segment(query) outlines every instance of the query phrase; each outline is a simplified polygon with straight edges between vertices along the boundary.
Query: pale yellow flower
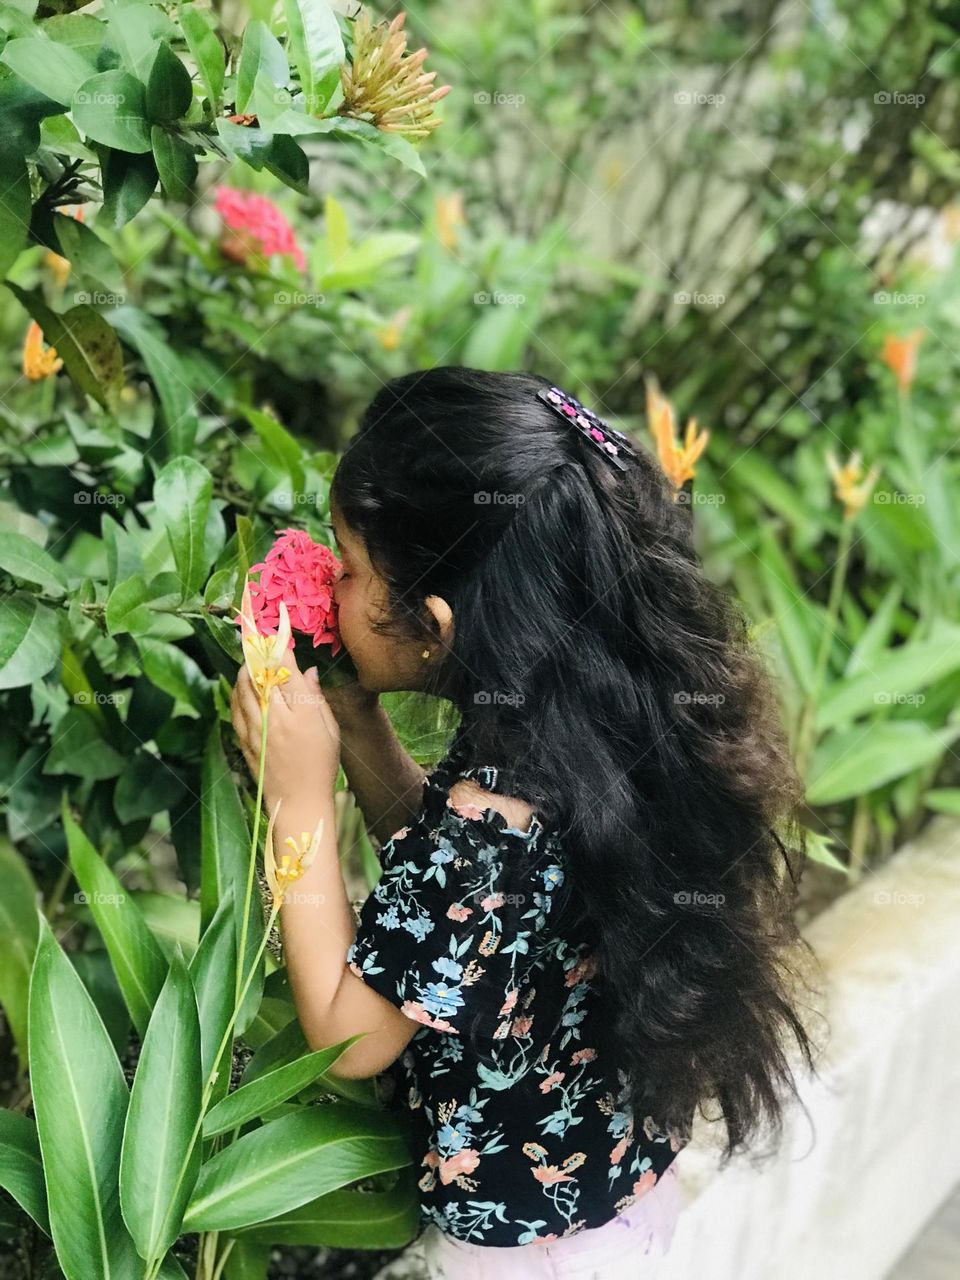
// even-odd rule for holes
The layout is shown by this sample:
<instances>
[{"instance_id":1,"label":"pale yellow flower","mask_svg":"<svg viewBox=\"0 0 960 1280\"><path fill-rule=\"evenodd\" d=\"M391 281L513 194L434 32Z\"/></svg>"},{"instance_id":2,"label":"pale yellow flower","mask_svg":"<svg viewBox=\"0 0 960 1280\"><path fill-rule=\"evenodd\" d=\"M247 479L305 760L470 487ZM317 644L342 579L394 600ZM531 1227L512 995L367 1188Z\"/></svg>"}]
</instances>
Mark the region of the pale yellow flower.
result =
<instances>
[{"instance_id":1,"label":"pale yellow flower","mask_svg":"<svg viewBox=\"0 0 960 1280\"><path fill-rule=\"evenodd\" d=\"M279 625L276 635L264 635L259 632L254 616L249 581L245 584L239 618L241 629L241 640L245 663L257 692L261 708L267 707L271 689L287 682L290 677L290 670L283 664L291 643L291 629L288 612L283 600L278 601Z\"/></svg>"},{"instance_id":2,"label":"pale yellow flower","mask_svg":"<svg viewBox=\"0 0 960 1280\"><path fill-rule=\"evenodd\" d=\"M445 249L451 251L456 248L458 241L457 227L466 223L462 192L457 191L448 195L438 194L435 199L436 226L438 238Z\"/></svg>"},{"instance_id":3,"label":"pale yellow flower","mask_svg":"<svg viewBox=\"0 0 960 1280\"><path fill-rule=\"evenodd\" d=\"M62 368L63 362L53 347L45 349L42 330L36 321L31 320L24 340L22 366L24 375L32 381L40 381L55 374Z\"/></svg>"},{"instance_id":4,"label":"pale yellow flower","mask_svg":"<svg viewBox=\"0 0 960 1280\"><path fill-rule=\"evenodd\" d=\"M340 70L344 99L338 110L339 114L366 120L382 131L399 133L412 141L425 137L443 121L433 114L434 104L450 91L451 85L431 88L437 72L422 73L421 69L428 52L424 47L412 54L406 51L407 37L402 29L407 13L401 12L388 25L384 22L372 25L368 12L364 9L354 25L353 64L342 63Z\"/></svg>"},{"instance_id":5,"label":"pale yellow flower","mask_svg":"<svg viewBox=\"0 0 960 1280\"><path fill-rule=\"evenodd\" d=\"M840 467L834 454L828 450L825 455L828 468L835 487L836 498L843 503L845 517L849 519L856 515L864 506L879 475L879 467L873 466L866 475L862 475L861 454L857 451L852 453L847 463Z\"/></svg>"},{"instance_id":6,"label":"pale yellow flower","mask_svg":"<svg viewBox=\"0 0 960 1280\"><path fill-rule=\"evenodd\" d=\"M319 820L312 837L308 831L301 832L300 845L290 836L284 842L292 852L282 854L278 865L273 845L273 833L281 801L278 800L269 821L265 839L264 870L271 891L273 908L277 909L284 904L285 896L292 884L299 880L315 860L324 828L324 819Z\"/></svg>"}]
</instances>

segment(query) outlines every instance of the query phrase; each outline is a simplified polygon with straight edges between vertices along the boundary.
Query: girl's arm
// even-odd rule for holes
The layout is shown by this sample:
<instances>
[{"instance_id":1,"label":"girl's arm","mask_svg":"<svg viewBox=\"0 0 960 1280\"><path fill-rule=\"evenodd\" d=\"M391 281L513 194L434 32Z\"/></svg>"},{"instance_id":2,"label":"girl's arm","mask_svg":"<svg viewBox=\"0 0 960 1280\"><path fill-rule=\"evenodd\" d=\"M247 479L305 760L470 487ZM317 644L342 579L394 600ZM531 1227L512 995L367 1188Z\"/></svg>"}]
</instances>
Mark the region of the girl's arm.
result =
<instances>
[{"instance_id":1,"label":"girl's arm","mask_svg":"<svg viewBox=\"0 0 960 1280\"><path fill-rule=\"evenodd\" d=\"M421 806L425 773L403 748L384 709L373 694L371 700L361 701L354 695L349 701L337 697L337 690L324 691L340 726L341 761L348 783L364 816L367 828L381 844L415 817Z\"/></svg>"}]
</instances>

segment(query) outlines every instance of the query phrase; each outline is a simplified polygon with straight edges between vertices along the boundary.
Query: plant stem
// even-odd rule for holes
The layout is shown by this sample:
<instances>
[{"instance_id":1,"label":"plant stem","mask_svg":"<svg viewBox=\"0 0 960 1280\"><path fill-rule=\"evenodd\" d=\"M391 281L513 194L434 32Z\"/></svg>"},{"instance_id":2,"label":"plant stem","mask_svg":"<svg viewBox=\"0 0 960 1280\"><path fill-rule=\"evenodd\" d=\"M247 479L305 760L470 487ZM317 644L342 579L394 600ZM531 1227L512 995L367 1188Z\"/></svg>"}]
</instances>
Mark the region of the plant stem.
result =
<instances>
[{"instance_id":1,"label":"plant stem","mask_svg":"<svg viewBox=\"0 0 960 1280\"><path fill-rule=\"evenodd\" d=\"M263 785L264 779L269 703L262 703L261 743L258 770L258 783L251 849L241 927L240 943L238 953L235 989L235 1003L238 1007L234 1016L235 1018L239 1008L239 985L244 961L256 858L257 854L259 826L262 807Z\"/></svg>"},{"instance_id":2,"label":"plant stem","mask_svg":"<svg viewBox=\"0 0 960 1280\"><path fill-rule=\"evenodd\" d=\"M213 1273L212 1280L220 1280L225 1265L231 1251L236 1243L235 1238L228 1241L216 1265Z\"/></svg>"}]
</instances>

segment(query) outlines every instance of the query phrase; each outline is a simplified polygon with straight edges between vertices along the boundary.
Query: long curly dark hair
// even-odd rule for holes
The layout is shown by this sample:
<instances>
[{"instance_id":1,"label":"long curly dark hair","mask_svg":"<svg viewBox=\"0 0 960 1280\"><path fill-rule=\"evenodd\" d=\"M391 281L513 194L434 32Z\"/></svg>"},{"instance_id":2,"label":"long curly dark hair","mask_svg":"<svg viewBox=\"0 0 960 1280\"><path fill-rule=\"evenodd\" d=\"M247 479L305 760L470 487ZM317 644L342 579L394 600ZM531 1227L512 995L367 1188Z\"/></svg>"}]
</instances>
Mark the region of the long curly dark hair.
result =
<instances>
[{"instance_id":1,"label":"long curly dark hair","mask_svg":"<svg viewBox=\"0 0 960 1280\"><path fill-rule=\"evenodd\" d=\"M802 797L767 668L751 645L746 618L734 600L704 576L692 539L692 512L647 450L621 473L535 395L550 383L535 375L443 367L395 378L374 397L336 472L331 495L389 587L391 609L382 626L393 634L440 642L424 599L434 593L451 604L455 635L427 690L456 704L469 761L499 765L501 790L525 800L562 834L570 865L561 911L593 937L612 1037L636 1116L653 1115L686 1141L697 1109L726 1126L721 1163L755 1143L763 1127L782 1134L785 1091L799 1096L783 1033L791 1032L807 1069L814 1070L814 1049L799 1011L800 953L813 954L796 929L792 911L806 851L795 813Z\"/></svg>"}]
</instances>

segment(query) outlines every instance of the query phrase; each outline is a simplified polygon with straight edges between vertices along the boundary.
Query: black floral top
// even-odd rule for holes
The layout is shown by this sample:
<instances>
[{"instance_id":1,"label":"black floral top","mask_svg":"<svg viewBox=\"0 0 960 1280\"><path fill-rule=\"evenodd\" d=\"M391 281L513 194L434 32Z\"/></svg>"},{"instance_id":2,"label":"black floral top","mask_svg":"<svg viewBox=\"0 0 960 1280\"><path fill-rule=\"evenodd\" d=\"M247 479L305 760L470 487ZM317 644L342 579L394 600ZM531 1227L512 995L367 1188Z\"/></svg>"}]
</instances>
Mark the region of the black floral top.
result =
<instances>
[{"instance_id":1,"label":"black floral top","mask_svg":"<svg viewBox=\"0 0 960 1280\"><path fill-rule=\"evenodd\" d=\"M588 944L551 928L551 910L567 872L561 841L534 815L527 830L514 829L496 809L452 804L447 793L458 777L473 777L486 791L497 792L496 768L462 768L457 733L447 757L425 779L422 811L414 823L396 832L381 848L382 877L361 908L356 937L346 956L350 970L415 1021L422 1023L399 1060L399 1079L414 1121L421 1164L421 1228L432 1222L449 1235L483 1245L509 1246L553 1239L603 1224L651 1188L683 1144L646 1117L638 1129L625 1103L624 1075L599 1050L604 1012Z\"/></svg>"}]
</instances>

